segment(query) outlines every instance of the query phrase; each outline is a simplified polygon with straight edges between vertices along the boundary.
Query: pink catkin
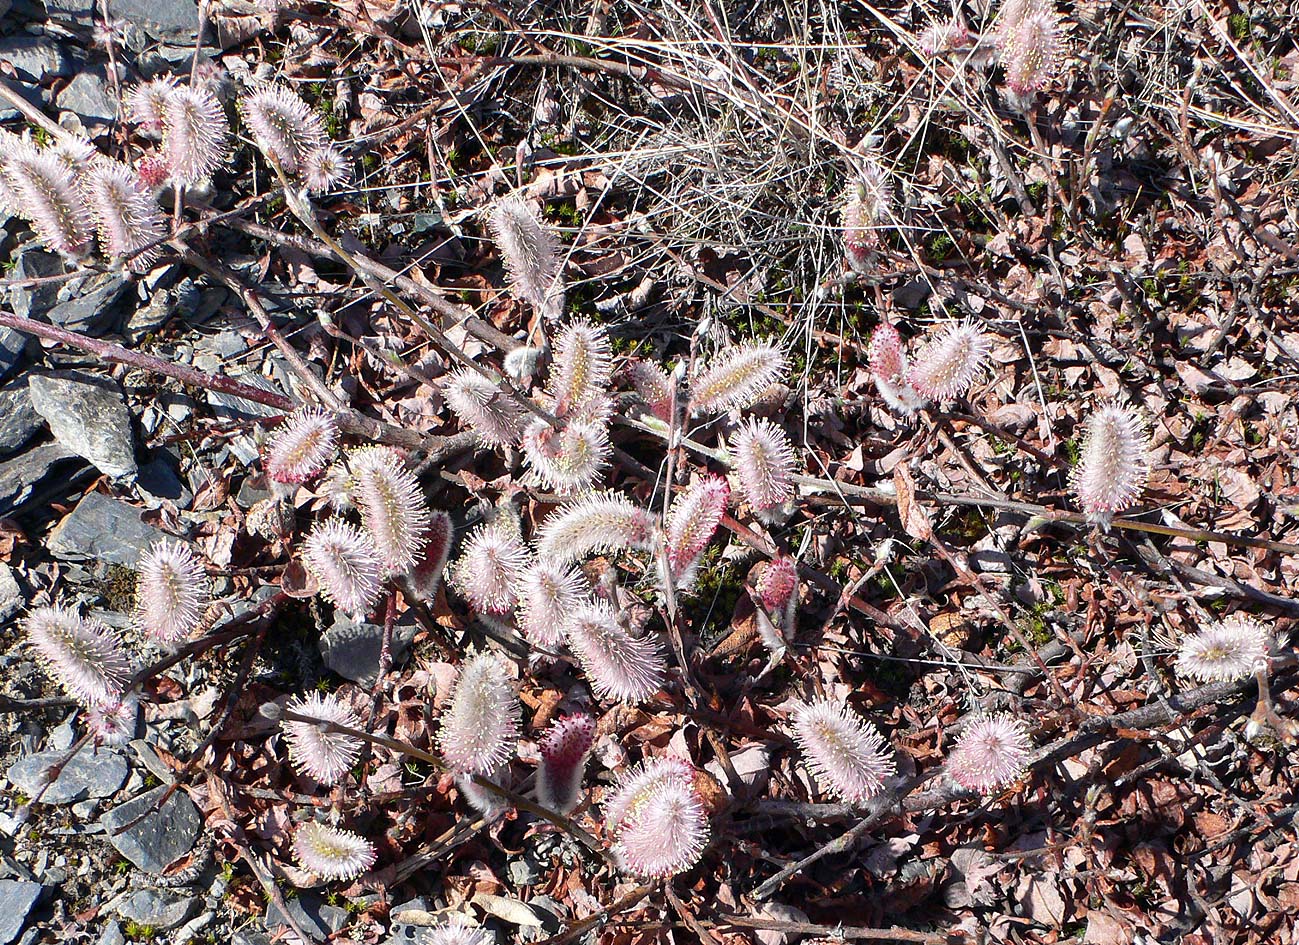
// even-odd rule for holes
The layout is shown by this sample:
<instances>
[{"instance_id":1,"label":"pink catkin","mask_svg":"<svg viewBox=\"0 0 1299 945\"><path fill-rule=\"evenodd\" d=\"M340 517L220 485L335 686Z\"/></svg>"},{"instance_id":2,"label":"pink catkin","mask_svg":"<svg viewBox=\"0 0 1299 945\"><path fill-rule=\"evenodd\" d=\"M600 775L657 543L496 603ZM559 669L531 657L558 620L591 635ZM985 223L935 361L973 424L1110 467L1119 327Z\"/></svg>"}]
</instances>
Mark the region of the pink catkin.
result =
<instances>
[{"instance_id":1,"label":"pink catkin","mask_svg":"<svg viewBox=\"0 0 1299 945\"><path fill-rule=\"evenodd\" d=\"M574 715L565 717L554 723L539 744L541 760L537 776L537 797L542 805L565 815L573 810L580 800L582 783L586 765L593 746L595 734L595 720L587 715Z\"/></svg>"},{"instance_id":2,"label":"pink catkin","mask_svg":"<svg viewBox=\"0 0 1299 945\"><path fill-rule=\"evenodd\" d=\"M705 804L694 786L693 767L682 759L666 757L646 761L624 774L606 800L604 811L606 826L613 838L615 855L634 873L644 876L671 876L688 869L698 862L709 839L710 832Z\"/></svg>"},{"instance_id":3,"label":"pink catkin","mask_svg":"<svg viewBox=\"0 0 1299 945\"><path fill-rule=\"evenodd\" d=\"M719 476L709 475L695 480L674 502L668 516L665 541L667 558L674 578L686 584L704 550L715 533L726 510L730 490L726 480Z\"/></svg>"}]
</instances>

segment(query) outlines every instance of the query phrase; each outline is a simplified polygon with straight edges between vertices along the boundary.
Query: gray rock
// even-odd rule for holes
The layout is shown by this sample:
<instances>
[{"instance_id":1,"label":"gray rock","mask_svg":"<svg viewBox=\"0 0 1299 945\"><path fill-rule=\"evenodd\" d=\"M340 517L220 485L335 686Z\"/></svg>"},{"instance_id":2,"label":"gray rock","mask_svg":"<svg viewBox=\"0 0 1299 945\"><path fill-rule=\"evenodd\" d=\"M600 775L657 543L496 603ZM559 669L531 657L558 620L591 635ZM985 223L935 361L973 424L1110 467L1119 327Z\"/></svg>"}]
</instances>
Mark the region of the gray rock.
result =
<instances>
[{"instance_id":1,"label":"gray rock","mask_svg":"<svg viewBox=\"0 0 1299 945\"><path fill-rule=\"evenodd\" d=\"M59 300L60 283L51 281L28 286L14 284L8 292L14 314L26 318L35 318L45 315ZM58 255L46 251L33 243L27 243L15 252L15 263L12 276L15 280L37 279L61 275L65 272L64 262Z\"/></svg>"},{"instance_id":2,"label":"gray rock","mask_svg":"<svg viewBox=\"0 0 1299 945\"><path fill-rule=\"evenodd\" d=\"M95 752L85 749L72 756L57 778L41 796L41 803L59 805L92 798L106 797L117 791L127 779L128 767L125 757L116 751L102 748ZM7 778L33 800L40 793L50 767L68 756L66 751L45 751L18 759L7 771Z\"/></svg>"},{"instance_id":3,"label":"gray rock","mask_svg":"<svg viewBox=\"0 0 1299 945\"><path fill-rule=\"evenodd\" d=\"M85 121L101 124L109 123L116 117L117 109L116 99L109 93L106 69L102 66L88 66L77 72L69 84L58 93L56 101L58 109L73 112Z\"/></svg>"},{"instance_id":4,"label":"gray rock","mask_svg":"<svg viewBox=\"0 0 1299 945\"><path fill-rule=\"evenodd\" d=\"M33 406L26 378L21 378L12 384L0 389L0 457L10 455L28 442L43 425L42 419Z\"/></svg>"},{"instance_id":5,"label":"gray rock","mask_svg":"<svg viewBox=\"0 0 1299 945\"><path fill-rule=\"evenodd\" d=\"M12 459L0 463L0 516L8 514L28 499L33 489L44 480L60 464L69 461L83 462L77 455L58 443L50 443L30 450Z\"/></svg>"},{"instance_id":6,"label":"gray rock","mask_svg":"<svg viewBox=\"0 0 1299 945\"><path fill-rule=\"evenodd\" d=\"M47 108L48 103L48 91L36 85L21 81L11 82L11 88L20 96L29 103L39 109ZM0 120L6 121L22 117L21 112L6 102L0 102Z\"/></svg>"},{"instance_id":7,"label":"gray rock","mask_svg":"<svg viewBox=\"0 0 1299 945\"><path fill-rule=\"evenodd\" d=\"M82 333L97 334L101 332L116 319L115 305L125 292L128 285L126 277L118 273L96 273L69 280L59 291L57 303L44 314L54 324Z\"/></svg>"},{"instance_id":8,"label":"gray rock","mask_svg":"<svg viewBox=\"0 0 1299 945\"><path fill-rule=\"evenodd\" d=\"M336 613L334 623L319 639L319 648L325 665L340 676L369 688L376 682L382 641L383 629L380 625L356 622L341 612ZM393 626L391 653L393 665L397 666L405 659L417 629L408 617Z\"/></svg>"},{"instance_id":9,"label":"gray rock","mask_svg":"<svg viewBox=\"0 0 1299 945\"><path fill-rule=\"evenodd\" d=\"M108 563L134 567L153 542L166 536L159 530L143 522L140 517L140 510L117 500L93 492L86 495L72 512L51 533L47 546L52 555L62 558L97 558Z\"/></svg>"},{"instance_id":10,"label":"gray rock","mask_svg":"<svg viewBox=\"0 0 1299 945\"><path fill-rule=\"evenodd\" d=\"M30 341L28 336L12 328L4 327L0 329L0 380L5 377L20 363ZM0 113L0 120L6 117Z\"/></svg>"},{"instance_id":11,"label":"gray rock","mask_svg":"<svg viewBox=\"0 0 1299 945\"><path fill-rule=\"evenodd\" d=\"M82 372L68 371L32 376L28 382L33 406L47 421L56 440L97 467L102 472L114 478L135 477L139 471L135 460L130 416L120 386L109 378Z\"/></svg>"},{"instance_id":12,"label":"gray rock","mask_svg":"<svg viewBox=\"0 0 1299 945\"><path fill-rule=\"evenodd\" d=\"M13 36L0 39L0 62L7 62L12 65L19 81L42 84L53 78L71 76L73 69L73 63L64 47L46 37Z\"/></svg>"},{"instance_id":13,"label":"gray rock","mask_svg":"<svg viewBox=\"0 0 1299 945\"><path fill-rule=\"evenodd\" d=\"M193 0L114 0L111 7L113 16L131 22L157 38L177 40L193 40L196 35L198 22L197 5Z\"/></svg>"},{"instance_id":14,"label":"gray rock","mask_svg":"<svg viewBox=\"0 0 1299 945\"><path fill-rule=\"evenodd\" d=\"M167 499L182 507L188 506L193 499L193 495L176 473L172 463L160 456L140 466L137 483L142 491L158 500Z\"/></svg>"},{"instance_id":15,"label":"gray rock","mask_svg":"<svg viewBox=\"0 0 1299 945\"><path fill-rule=\"evenodd\" d=\"M24 604L24 598L22 590L12 569L6 564L0 562L0 628L4 627L22 608Z\"/></svg>"},{"instance_id":16,"label":"gray rock","mask_svg":"<svg viewBox=\"0 0 1299 945\"><path fill-rule=\"evenodd\" d=\"M174 791L160 809L153 809L168 788L161 785L105 813L100 819L113 846L125 857L143 871L157 875L191 850L202 825L201 815L188 795L182 790ZM140 818L133 826L120 830Z\"/></svg>"},{"instance_id":17,"label":"gray rock","mask_svg":"<svg viewBox=\"0 0 1299 945\"><path fill-rule=\"evenodd\" d=\"M0 880L0 945L9 945L20 933L28 915L42 893L42 886L36 883L11 880Z\"/></svg>"},{"instance_id":18,"label":"gray rock","mask_svg":"<svg viewBox=\"0 0 1299 945\"><path fill-rule=\"evenodd\" d=\"M347 924L348 914L345 909L326 904L317 896L306 894L286 900L287 912L305 934L323 939L339 931ZM268 906L265 918L265 925L269 931L274 932L280 928L288 928L282 912L272 901Z\"/></svg>"},{"instance_id":19,"label":"gray rock","mask_svg":"<svg viewBox=\"0 0 1299 945\"><path fill-rule=\"evenodd\" d=\"M45 0L45 5L48 18L53 21L67 25L90 27L94 26L95 0Z\"/></svg>"},{"instance_id":20,"label":"gray rock","mask_svg":"<svg viewBox=\"0 0 1299 945\"><path fill-rule=\"evenodd\" d=\"M195 910L198 903L197 897L172 891L148 888L133 890L129 889L104 906L106 911L114 911L124 919L161 930L170 930L183 924Z\"/></svg>"},{"instance_id":21,"label":"gray rock","mask_svg":"<svg viewBox=\"0 0 1299 945\"><path fill-rule=\"evenodd\" d=\"M98 941L97 945L125 945L126 939L119 925L116 921L110 920L106 925Z\"/></svg>"},{"instance_id":22,"label":"gray rock","mask_svg":"<svg viewBox=\"0 0 1299 945\"><path fill-rule=\"evenodd\" d=\"M0 18L7 14L10 8L11 4L10 0L0 0Z\"/></svg>"},{"instance_id":23,"label":"gray rock","mask_svg":"<svg viewBox=\"0 0 1299 945\"><path fill-rule=\"evenodd\" d=\"M271 937L264 931L250 927L235 932L231 939L232 945L273 945Z\"/></svg>"}]
</instances>

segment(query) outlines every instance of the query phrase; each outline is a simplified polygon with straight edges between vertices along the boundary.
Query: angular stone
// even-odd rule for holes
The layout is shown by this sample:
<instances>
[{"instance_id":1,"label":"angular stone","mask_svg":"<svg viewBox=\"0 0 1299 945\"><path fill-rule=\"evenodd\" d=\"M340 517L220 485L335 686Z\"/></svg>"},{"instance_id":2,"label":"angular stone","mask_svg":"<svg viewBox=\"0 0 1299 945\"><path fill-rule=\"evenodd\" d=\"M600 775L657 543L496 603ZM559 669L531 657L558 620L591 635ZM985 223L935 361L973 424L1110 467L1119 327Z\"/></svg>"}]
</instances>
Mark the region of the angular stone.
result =
<instances>
[{"instance_id":1,"label":"angular stone","mask_svg":"<svg viewBox=\"0 0 1299 945\"><path fill-rule=\"evenodd\" d=\"M112 845L136 866L147 873L160 874L170 865L190 851L202 826L202 817L189 796L182 790L176 790L158 810L154 808L168 788L159 786L105 813L100 820Z\"/></svg>"},{"instance_id":2,"label":"angular stone","mask_svg":"<svg viewBox=\"0 0 1299 945\"><path fill-rule=\"evenodd\" d=\"M196 34L198 22L197 5L193 0L113 0L111 8L113 16L127 21L143 29L148 33L161 39L186 40L192 41Z\"/></svg>"},{"instance_id":3,"label":"angular stone","mask_svg":"<svg viewBox=\"0 0 1299 945\"><path fill-rule=\"evenodd\" d=\"M33 489L49 475L57 465L70 461L83 462L77 455L57 442L36 447L9 460L0 463L0 516L7 515L28 499Z\"/></svg>"},{"instance_id":4,"label":"angular stone","mask_svg":"<svg viewBox=\"0 0 1299 945\"><path fill-rule=\"evenodd\" d=\"M377 679L383 629L380 625L355 622L341 612L336 613L334 623L319 639L319 648L325 665L340 676L366 687L373 686ZM390 649L393 666L398 665L405 659L417 630L413 623L404 621L394 625Z\"/></svg>"},{"instance_id":5,"label":"angular stone","mask_svg":"<svg viewBox=\"0 0 1299 945\"><path fill-rule=\"evenodd\" d=\"M94 465L102 472L114 478L135 477L138 473L131 430L131 420L120 386L113 380L97 375L82 372L69 371L32 376L28 382L33 406L47 421L56 440Z\"/></svg>"},{"instance_id":6,"label":"angular stone","mask_svg":"<svg viewBox=\"0 0 1299 945\"><path fill-rule=\"evenodd\" d=\"M24 595L13 571L9 565L0 563L0 627L2 627L21 610L25 603Z\"/></svg>"},{"instance_id":7,"label":"angular stone","mask_svg":"<svg viewBox=\"0 0 1299 945\"><path fill-rule=\"evenodd\" d=\"M111 272L94 274L69 280L59 291L59 301L44 314L54 324L82 333L99 334L115 321L117 314L114 307L129 285L124 275Z\"/></svg>"},{"instance_id":8,"label":"angular stone","mask_svg":"<svg viewBox=\"0 0 1299 945\"><path fill-rule=\"evenodd\" d=\"M39 109L47 108L49 96L47 91L42 87L21 81L14 81L10 83L11 89L30 104ZM7 121L23 117L19 110L7 102L0 102L0 120Z\"/></svg>"},{"instance_id":9,"label":"angular stone","mask_svg":"<svg viewBox=\"0 0 1299 945\"><path fill-rule=\"evenodd\" d=\"M0 329L0 379L6 377L20 362L29 343L28 336L12 328L5 327ZM0 113L0 120L5 117Z\"/></svg>"},{"instance_id":10,"label":"angular stone","mask_svg":"<svg viewBox=\"0 0 1299 945\"><path fill-rule=\"evenodd\" d=\"M21 758L7 769L7 778L33 800L39 793L42 804L61 805L92 798L107 797L120 789L128 774L128 765L123 755L110 749L103 748L93 752L87 748L72 756L55 780L40 794L50 767L68 757L66 751L44 751Z\"/></svg>"},{"instance_id":11,"label":"angular stone","mask_svg":"<svg viewBox=\"0 0 1299 945\"><path fill-rule=\"evenodd\" d=\"M17 938L31 910L41 895L43 888L40 884L6 879L0 881L0 945L8 945Z\"/></svg>"},{"instance_id":12,"label":"angular stone","mask_svg":"<svg viewBox=\"0 0 1299 945\"><path fill-rule=\"evenodd\" d=\"M101 494L92 492L86 495L72 512L51 533L46 547L54 556L64 558L96 558L109 563L134 568L152 543L165 536L163 532L143 522L140 517L141 510Z\"/></svg>"},{"instance_id":13,"label":"angular stone","mask_svg":"<svg viewBox=\"0 0 1299 945\"><path fill-rule=\"evenodd\" d=\"M28 83L43 83L55 77L66 77L72 74L73 64L64 47L45 37L13 36L0 39L0 62L7 62L12 65L19 80Z\"/></svg>"},{"instance_id":14,"label":"angular stone","mask_svg":"<svg viewBox=\"0 0 1299 945\"><path fill-rule=\"evenodd\" d=\"M26 444L41 428L43 423L42 419L33 406L26 378L21 378L0 390L0 457L8 456Z\"/></svg>"},{"instance_id":15,"label":"angular stone","mask_svg":"<svg viewBox=\"0 0 1299 945\"><path fill-rule=\"evenodd\" d=\"M16 284L9 289L10 302L14 314L26 318L40 318L58 302L60 285L57 281L47 281L28 286ZM15 252L15 263L13 274L14 280L45 279L65 273L65 264L57 254L46 251L37 244L29 243L24 245Z\"/></svg>"},{"instance_id":16,"label":"angular stone","mask_svg":"<svg viewBox=\"0 0 1299 945\"><path fill-rule=\"evenodd\" d=\"M306 935L323 940L340 931L347 924L348 914L345 909L324 903L318 896L305 894L285 901L289 915ZM268 906L265 918L265 924L268 930L273 932L278 928L287 928L287 923L278 907L272 902Z\"/></svg>"},{"instance_id":17,"label":"angular stone","mask_svg":"<svg viewBox=\"0 0 1299 945\"><path fill-rule=\"evenodd\" d=\"M59 93L56 100L59 109L73 112L85 121L102 124L110 122L116 117L117 105L115 98L109 93L106 70L101 66L88 66L77 73L69 83Z\"/></svg>"},{"instance_id":18,"label":"angular stone","mask_svg":"<svg viewBox=\"0 0 1299 945\"><path fill-rule=\"evenodd\" d=\"M50 20L69 25L89 27L94 26L95 10L95 0L45 0L46 13Z\"/></svg>"},{"instance_id":19,"label":"angular stone","mask_svg":"<svg viewBox=\"0 0 1299 945\"><path fill-rule=\"evenodd\" d=\"M195 910L199 900L195 895L185 895L169 890L147 888L134 890L129 889L112 901L104 908L115 912L128 921L161 930L170 930L183 924Z\"/></svg>"}]
</instances>

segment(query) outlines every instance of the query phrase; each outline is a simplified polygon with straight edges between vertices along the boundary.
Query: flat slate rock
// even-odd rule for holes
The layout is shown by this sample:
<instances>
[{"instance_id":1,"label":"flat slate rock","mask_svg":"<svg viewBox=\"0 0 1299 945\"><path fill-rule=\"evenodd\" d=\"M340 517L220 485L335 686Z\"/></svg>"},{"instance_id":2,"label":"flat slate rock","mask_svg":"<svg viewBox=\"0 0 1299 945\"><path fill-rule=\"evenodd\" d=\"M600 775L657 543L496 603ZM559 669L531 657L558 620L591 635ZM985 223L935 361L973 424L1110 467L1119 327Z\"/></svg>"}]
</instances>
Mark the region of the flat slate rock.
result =
<instances>
[{"instance_id":1,"label":"flat slate rock","mask_svg":"<svg viewBox=\"0 0 1299 945\"><path fill-rule=\"evenodd\" d=\"M140 517L141 510L99 493L92 492L86 495L72 512L51 532L47 545L48 550L57 558L97 558L109 563L133 568L155 540L166 537L163 532L143 522Z\"/></svg>"},{"instance_id":2,"label":"flat slate rock","mask_svg":"<svg viewBox=\"0 0 1299 945\"><path fill-rule=\"evenodd\" d=\"M321 636L318 645L325 665L340 676L367 687L376 683L382 642L383 629L380 625L355 622L340 611L336 615L333 625ZM391 645L391 657L394 667L403 662L418 630L410 621L394 624Z\"/></svg>"},{"instance_id":3,"label":"flat slate rock","mask_svg":"<svg viewBox=\"0 0 1299 945\"><path fill-rule=\"evenodd\" d=\"M80 751L69 760L55 781L41 795L41 790L50 767L68 756L66 751L44 751L21 758L7 769L7 778L33 800L39 793L42 804L61 805L83 800L110 796L121 788L128 775L128 765L124 756L113 750L102 748L94 752L87 749Z\"/></svg>"},{"instance_id":4,"label":"flat slate rock","mask_svg":"<svg viewBox=\"0 0 1299 945\"><path fill-rule=\"evenodd\" d=\"M20 362L29 342L29 337L15 329L4 327L0 329L0 379L6 377ZM4 115L0 112L0 120L4 119Z\"/></svg>"},{"instance_id":5,"label":"flat slate rock","mask_svg":"<svg viewBox=\"0 0 1299 945\"><path fill-rule=\"evenodd\" d=\"M27 500L34 488L42 482L59 464L74 460L79 464L85 463L77 455L58 443L50 443L36 447L9 460L0 462L0 516L6 515Z\"/></svg>"},{"instance_id":6,"label":"flat slate rock","mask_svg":"<svg viewBox=\"0 0 1299 945\"><path fill-rule=\"evenodd\" d=\"M41 895L43 888L40 884L6 879L0 881L0 945L8 945L18 937L29 913Z\"/></svg>"},{"instance_id":7,"label":"flat slate rock","mask_svg":"<svg viewBox=\"0 0 1299 945\"><path fill-rule=\"evenodd\" d=\"M191 850L202 826L202 817L193 802L183 790L176 790L158 810L154 808L168 788L160 786L102 814L101 822L112 845L125 857L144 872L157 875ZM118 830L140 819L122 832Z\"/></svg>"},{"instance_id":8,"label":"flat slate rock","mask_svg":"<svg viewBox=\"0 0 1299 945\"><path fill-rule=\"evenodd\" d=\"M22 36L0 37L0 61L7 62L12 65L19 80L26 83L44 83L53 78L70 76L73 71L73 63L65 47L45 37Z\"/></svg>"},{"instance_id":9,"label":"flat slate rock","mask_svg":"<svg viewBox=\"0 0 1299 945\"><path fill-rule=\"evenodd\" d=\"M10 455L26 444L43 426L43 420L33 406L26 378L22 378L0 389L0 457Z\"/></svg>"},{"instance_id":10,"label":"flat slate rock","mask_svg":"<svg viewBox=\"0 0 1299 945\"><path fill-rule=\"evenodd\" d=\"M193 0L111 0L110 7L112 17L125 20L141 28L146 32L161 39L184 40L192 41L196 35L198 23L197 3Z\"/></svg>"},{"instance_id":11,"label":"flat slate rock","mask_svg":"<svg viewBox=\"0 0 1299 945\"><path fill-rule=\"evenodd\" d=\"M58 108L75 113L86 122L109 124L117 115L117 102L108 89L107 72L103 66L88 66L77 73L69 83L59 93L56 100Z\"/></svg>"},{"instance_id":12,"label":"flat slate rock","mask_svg":"<svg viewBox=\"0 0 1299 945\"><path fill-rule=\"evenodd\" d=\"M324 903L318 896L305 894L285 901L289 915L306 935L324 939L340 931L347 923L349 914L345 909ZM269 931L274 932L279 928L288 928L284 915L272 901L268 906L265 918L265 925Z\"/></svg>"},{"instance_id":13,"label":"flat slate rock","mask_svg":"<svg viewBox=\"0 0 1299 945\"><path fill-rule=\"evenodd\" d=\"M34 408L46 420L56 440L91 463L102 472L113 478L134 477L138 474L129 412L120 385L110 378L78 371L62 371L29 377L29 390Z\"/></svg>"},{"instance_id":14,"label":"flat slate rock","mask_svg":"<svg viewBox=\"0 0 1299 945\"><path fill-rule=\"evenodd\" d=\"M129 889L113 900L105 907L130 922L160 930L170 930L182 925L197 908L199 897L165 889L144 888L133 890Z\"/></svg>"},{"instance_id":15,"label":"flat slate rock","mask_svg":"<svg viewBox=\"0 0 1299 945\"><path fill-rule=\"evenodd\" d=\"M12 568L8 564L0 563L0 628L5 627L9 621L21 611L25 604L25 598L21 587Z\"/></svg>"}]
</instances>

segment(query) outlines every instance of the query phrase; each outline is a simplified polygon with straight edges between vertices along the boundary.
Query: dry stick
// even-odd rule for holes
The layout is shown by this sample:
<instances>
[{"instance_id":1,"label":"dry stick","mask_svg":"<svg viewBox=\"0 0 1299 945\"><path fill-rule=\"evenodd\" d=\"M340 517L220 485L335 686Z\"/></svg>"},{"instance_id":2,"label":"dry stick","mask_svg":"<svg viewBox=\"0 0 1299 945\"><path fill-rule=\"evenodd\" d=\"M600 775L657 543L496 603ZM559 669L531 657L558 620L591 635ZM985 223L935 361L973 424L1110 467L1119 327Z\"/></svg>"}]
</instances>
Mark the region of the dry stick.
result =
<instances>
[{"instance_id":1,"label":"dry stick","mask_svg":"<svg viewBox=\"0 0 1299 945\"><path fill-rule=\"evenodd\" d=\"M280 394L244 384L224 375L205 373L187 365L171 362L51 325L5 312L0 312L0 327L9 327L31 335L74 347L95 355L106 362L123 364L171 377L187 385L227 394L285 411L292 411L296 405L293 400Z\"/></svg>"},{"instance_id":2,"label":"dry stick","mask_svg":"<svg viewBox=\"0 0 1299 945\"><path fill-rule=\"evenodd\" d=\"M616 866L616 861L589 832L567 817L533 802L510 790L477 775L469 775L469 780L479 787L509 802L514 806L543 819L571 835L610 864ZM279 709L279 716L285 719L317 725L323 732L345 734L427 763L444 772L455 773L441 758L407 743L287 709Z\"/></svg>"},{"instance_id":3,"label":"dry stick","mask_svg":"<svg viewBox=\"0 0 1299 945\"><path fill-rule=\"evenodd\" d=\"M508 352L520 346L520 342L498 330L488 322L474 314L472 310L449 301L431 286L418 282L383 264L358 252L352 254L353 260L372 276L396 286L404 292L428 306L444 318L453 320L475 338L503 352ZM335 253L326 243L298 234L290 234L247 220L221 221L224 226L281 247L289 247L320 258L336 259Z\"/></svg>"},{"instance_id":4,"label":"dry stick","mask_svg":"<svg viewBox=\"0 0 1299 945\"><path fill-rule=\"evenodd\" d=\"M209 769L207 780L210 795L218 801L223 817L218 825L226 828L228 838L262 887L265 893L278 910L281 918L303 945L317 939L306 934L291 913L277 884L247 843L242 840L243 830L239 825L239 819L226 795L225 786L214 770Z\"/></svg>"},{"instance_id":5,"label":"dry stick","mask_svg":"<svg viewBox=\"0 0 1299 945\"><path fill-rule=\"evenodd\" d=\"M1274 551L1285 554L1299 555L1299 545L1265 539L1260 539L1201 529L1176 527L1144 522L1124 517L1116 517L1111 523L1112 528L1159 534L1195 541L1215 542ZM1082 513L1057 510L1034 503L972 495L939 493L917 490L916 497L943 504L983 507L1023 512L1040 517L1052 523L1094 526ZM794 476L795 483L819 493L842 493L841 500L853 504L896 505L897 497L893 492L807 476ZM695 453L725 464L728 460L722 451L713 449L687 437L681 437L680 443ZM666 435L662 429L627 416L615 416L615 423L664 439Z\"/></svg>"},{"instance_id":6,"label":"dry stick","mask_svg":"<svg viewBox=\"0 0 1299 945\"><path fill-rule=\"evenodd\" d=\"M738 928L774 930L799 935L817 935L832 939L848 939L878 941L898 943L919 943L923 945L941 945L951 940L946 933L930 933L898 928L878 929L864 927L826 926L809 923L733 915L719 915L715 921L706 924L714 927L729 926Z\"/></svg>"},{"instance_id":7,"label":"dry stick","mask_svg":"<svg viewBox=\"0 0 1299 945\"><path fill-rule=\"evenodd\" d=\"M205 373L187 365L176 363L41 322L0 311L0 327L10 327L28 334L67 345L95 355L105 362L122 364L170 377L190 386L226 394L289 412L298 406L296 401L281 394L248 385L223 375ZM464 441L455 437L430 436L372 419L355 410L346 408L337 415L339 424L345 431L374 440L408 448L424 450L432 457L444 458L464 450Z\"/></svg>"},{"instance_id":8,"label":"dry stick","mask_svg":"<svg viewBox=\"0 0 1299 945\"><path fill-rule=\"evenodd\" d=\"M625 910L637 904L657 888L657 884L647 884L635 888L611 904L576 922L563 932L539 942L535 945L564 945L599 925L609 917Z\"/></svg>"},{"instance_id":9,"label":"dry stick","mask_svg":"<svg viewBox=\"0 0 1299 945\"><path fill-rule=\"evenodd\" d=\"M470 358L441 330L369 272L355 256L345 249L323 229L305 192L293 187L272 155L268 160L278 176L284 189L287 204L294 215L342 262L364 281L369 289L381 297L417 326L449 356L489 381L503 394L530 413L556 428L562 425L560 421L517 390L507 378Z\"/></svg>"},{"instance_id":10,"label":"dry stick","mask_svg":"<svg viewBox=\"0 0 1299 945\"><path fill-rule=\"evenodd\" d=\"M275 327L269 313L261 303L254 289L246 285L232 272L225 267L213 263L193 251L180 239L172 240L172 245L180 254L184 261L225 285L238 295L255 317L263 331L285 358L293 371L313 393L317 399L334 413L340 413L346 409L342 401L309 367L298 353Z\"/></svg>"}]
</instances>

